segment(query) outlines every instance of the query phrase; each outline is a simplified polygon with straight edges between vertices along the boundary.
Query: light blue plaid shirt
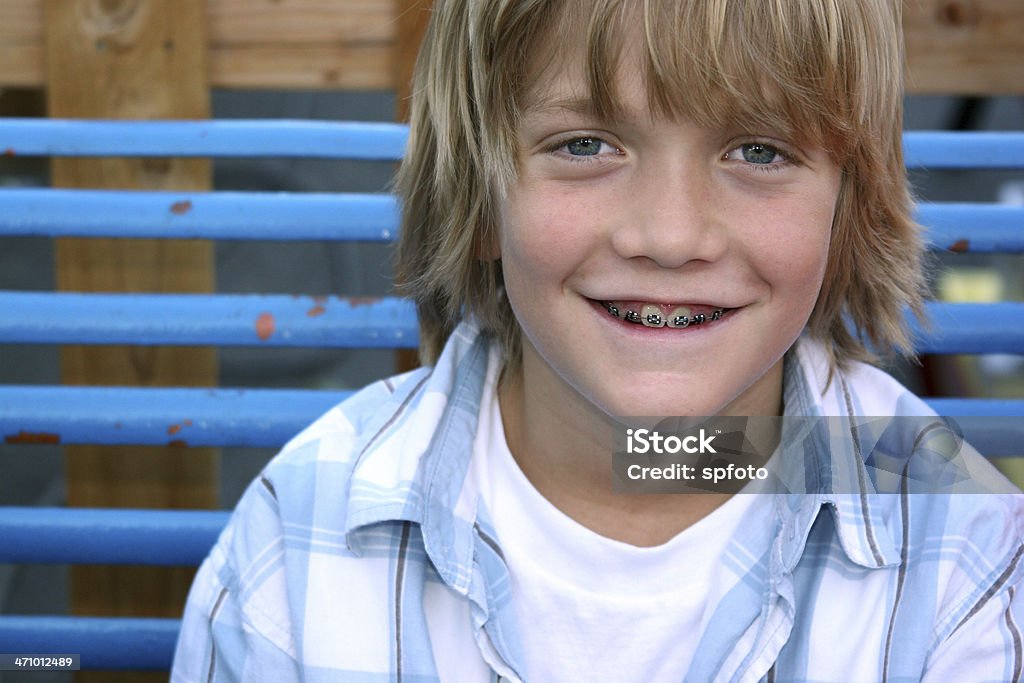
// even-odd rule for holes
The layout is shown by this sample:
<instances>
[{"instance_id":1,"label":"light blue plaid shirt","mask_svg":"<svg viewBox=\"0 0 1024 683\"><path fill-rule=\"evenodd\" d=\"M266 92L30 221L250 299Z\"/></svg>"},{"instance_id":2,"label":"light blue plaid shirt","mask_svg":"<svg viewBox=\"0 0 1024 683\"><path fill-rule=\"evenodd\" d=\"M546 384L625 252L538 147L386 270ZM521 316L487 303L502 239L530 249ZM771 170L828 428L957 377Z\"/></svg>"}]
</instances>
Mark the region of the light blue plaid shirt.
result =
<instances>
[{"instance_id":1,"label":"light blue plaid shirt","mask_svg":"<svg viewBox=\"0 0 1024 683\"><path fill-rule=\"evenodd\" d=\"M502 552L468 471L489 355L487 339L466 323L456 330L434 369L421 369L373 384L335 408L292 440L249 488L215 548L198 573L188 601L172 674L175 682L269 681L456 682L520 680L522 657ZM858 454L856 432L807 454L807 476L816 484L812 495L773 494L775 514L749 521L731 541L721 568L732 584L712 610L708 625L700 638L686 681L1019 681L1022 677L1024 606L1024 503L1021 495L878 494ZM813 343L802 339L786 363L785 397L786 414L844 416L879 415L928 415L926 406L884 373L860 364L828 381L825 353ZM971 474L1008 487L973 451L965 456ZM845 471L856 490L837 491L831 473Z\"/></svg>"}]
</instances>

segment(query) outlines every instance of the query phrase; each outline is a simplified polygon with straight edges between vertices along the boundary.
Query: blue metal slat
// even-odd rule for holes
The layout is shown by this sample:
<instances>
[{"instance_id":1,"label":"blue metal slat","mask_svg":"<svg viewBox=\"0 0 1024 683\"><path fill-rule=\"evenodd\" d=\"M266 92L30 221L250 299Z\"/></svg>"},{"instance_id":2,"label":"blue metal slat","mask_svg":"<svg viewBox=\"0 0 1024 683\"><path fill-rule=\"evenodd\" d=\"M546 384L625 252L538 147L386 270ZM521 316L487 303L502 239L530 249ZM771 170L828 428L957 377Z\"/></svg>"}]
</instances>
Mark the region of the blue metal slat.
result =
<instances>
[{"instance_id":1,"label":"blue metal slat","mask_svg":"<svg viewBox=\"0 0 1024 683\"><path fill-rule=\"evenodd\" d=\"M274 119L216 120L189 121L179 120L146 121L19 118L2 118L0 122L0 152L14 156L237 157L313 158L396 161L402 158L408 137L408 127L402 124L367 122L346 122Z\"/></svg>"},{"instance_id":2,"label":"blue metal slat","mask_svg":"<svg viewBox=\"0 0 1024 683\"><path fill-rule=\"evenodd\" d=\"M237 389L28 386L0 386L0 439L9 444L51 443L56 444L158 445L227 447L280 447L316 418L350 395L350 391L295 390L283 389Z\"/></svg>"},{"instance_id":3,"label":"blue metal slat","mask_svg":"<svg viewBox=\"0 0 1024 683\"><path fill-rule=\"evenodd\" d=\"M908 131L903 134L905 163L908 168L949 169L1024 169L1024 132L1010 131L988 132Z\"/></svg>"},{"instance_id":4,"label":"blue metal slat","mask_svg":"<svg viewBox=\"0 0 1024 683\"><path fill-rule=\"evenodd\" d=\"M231 514L221 511L0 507L0 563L30 563L125 564L159 566L196 566L206 557Z\"/></svg>"},{"instance_id":5,"label":"blue metal slat","mask_svg":"<svg viewBox=\"0 0 1024 683\"><path fill-rule=\"evenodd\" d=\"M413 302L396 297L321 297L274 295L209 295L12 292L0 292L0 343L14 343L263 346L350 348L415 348L418 344L418 329Z\"/></svg>"},{"instance_id":6,"label":"blue metal slat","mask_svg":"<svg viewBox=\"0 0 1024 683\"><path fill-rule=\"evenodd\" d=\"M1016 302L984 303L947 303L933 302L925 305L929 325L926 329L911 317L910 324L915 340L915 348L918 353L953 354L1024 353L1024 303Z\"/></svg>"},{"instance_id":7,"label":"blue metal slat","mask_svg":"<svg viewBox=\"0 0 1024 683\"><path fill-rule=\"evenodd\" d=\"M181 623L179 619L30 616L0 616L0 652L34 654L80 654L82 670L119 670L123 671L166 670L170 668Z\"/></svg>"},{"instance_id":8,"label":"blue metal slat","mask_svg":"<svg viewBox=\"0 0 1024 683\"><path fill-rule=\"evenodd\" d=\"M398 226L398 204L391 194L145 191L46 189L0 189L0 236L23 236L149 238L298 241L318 240L387 242L396 238Z\"/></svg>"},{"instance_id":9,"label":"blue metal slat","mask_svg":"<svg viewBox=\"0 0 1024 683\"><path fill-rule=\"evenodd\" d=\"M966 441L987 457L993 458L1012 457L1024 457L1024 400L1014 399L947 399L937 398L927 400L928 405L938 413L947 417L963 435Z\"/></svg>"},{"instance_id":10,"label":"blue metal slat","mask_svg":"<svg viewBox=\"0 0 1024 683\"><path fill-rule=\"evenodd\" d=\"M957 252L986 253L1024 253L1024 206L1016 206L981 203L922 203L916 206L916 218L926 229L925 237L932 248Z\"/></svg>"}]
</instances>

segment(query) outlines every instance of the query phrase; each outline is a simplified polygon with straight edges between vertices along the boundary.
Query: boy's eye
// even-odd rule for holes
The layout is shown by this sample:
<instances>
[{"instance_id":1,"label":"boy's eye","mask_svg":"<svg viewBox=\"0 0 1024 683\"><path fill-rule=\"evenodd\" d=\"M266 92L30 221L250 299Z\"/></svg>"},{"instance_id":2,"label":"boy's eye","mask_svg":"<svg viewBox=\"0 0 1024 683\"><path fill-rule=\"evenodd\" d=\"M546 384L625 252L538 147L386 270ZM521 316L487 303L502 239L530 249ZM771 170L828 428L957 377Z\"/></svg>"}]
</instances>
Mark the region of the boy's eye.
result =
<instances>
[{"instance_id":1,"label":"boy's eye","mask_svg":"<svg viewBox=\"0 0 1024 683\"><path fill-rule=\"evenodd\" d=\"M603 141L597 138L589 137L583 137L568 141L563 146L566 152L574 156L595 156L599 154L603 151L607 151L608 145Z\"/></svg>"},{"instance_id":2,"label":"boy's eye","mask_svg":"<svg viewBox=\"0 0 1024 683\"><path fill-rule=\"evenodd\" d=\"M766 144L765 143L745 143L728 152L725 156L726 160L743 161L751 164L762 165L768 165L788 162L788 158L776 148Z\"/></svg>"},{"instance_id":3,"label":"boy's eye","mask_svg":"<svg viewBox=\"0 0 1024 683\"><path fill-rule=\"evenodd\" d=\"M743 157L747 162L761 164L771 163L778 155L777 151L769 146L757 143L743 144L741 147Z\"/></svg>"}]
</instances>

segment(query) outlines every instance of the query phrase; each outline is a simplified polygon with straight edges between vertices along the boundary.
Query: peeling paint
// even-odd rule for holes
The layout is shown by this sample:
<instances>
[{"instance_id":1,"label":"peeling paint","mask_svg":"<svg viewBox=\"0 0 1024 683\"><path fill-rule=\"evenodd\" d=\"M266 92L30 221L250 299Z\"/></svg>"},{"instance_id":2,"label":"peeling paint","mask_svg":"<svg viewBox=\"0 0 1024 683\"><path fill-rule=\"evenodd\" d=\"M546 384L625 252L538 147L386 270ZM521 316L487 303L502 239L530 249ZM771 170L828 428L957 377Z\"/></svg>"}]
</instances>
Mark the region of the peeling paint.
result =
<instances>
[{"instance_id":1,"label":"peeling paint","mask_svg":"<svg viewBox=\"0 0 1024 683\"><path fill-rule=\"evenodd\" d=\"M352 297L347 299L347 301L351 307L354 307L366 305L371 305L379 302L379 297L368 297Z\"/></svg>"},{"instance_id":2,"label":"peeling paint","mask_svg":"<svg viewBox=\"0 0 1024 683\"><path fill-rule=\"evenodd\" d=\"M193 425L193 422L189 419L185 419L179 424L173 424L167 428L167 433L169 436L173 436L181 431L183 427L189 427Z\"/></svg>"},{"instance_id":3,"label":"peeling paint","mask_svg":"<svg viewBox=\"0 0 1024 683\"><path fill-rule=\"evenodd\" d=\"M175 439L168 442L167 447L181 448L188 447L187 441L180 439Z\"/></svg>"},{"instance_id":4,"label":"peeling paint","mask_svg":"<svg viewBox=\"0 0 1024 683\"><path fill-rule=\"evenodd\" d=\"M319 296L317 297L312 297L315 305L307 311L307 317L318 317L326 312L325 304L327 301L327 297Z\"/></svg>"},{"instance_id":5,"label":"peeling paint","mask_svg":"<svg viewBox=\"0 0 1024 683\"><path fill-rule=\"evenodd\" d=\"M956 253L964 253L969 251L969 240L965 239L961 239L956 241L953 245L949 247L949 250Z\"/></svg>"},{"instance_id":6,"label":"peeling paint","mask_svg":"<svg viewBox=\"0 0 1024 683\"><path fill-rule=\"evenodd\" d=\"M22 431L15 435L9 435L5 437L5 443L10 444L60 444L60 439L59 435L51 433L42 433Z\"/></svg>"},{"instance_id":7,"label":"peeling paint","mask_svg":"<svg viewBox=\"0 0 1024 683\"><path fill-rule=\"evenodd\" d=\"M275 333L276 322L273 315L268 312L263 312L257 317L255 324L256 332L258 337L262 342L267 340Z\"/></svg>"},{"instance_id":8,"label":"peeling paint","mask_svg":"<svg viewBox=\"0 0 1024 683\"><path fill-rule=\"evenodd\" d=\"M170 208L171 214L180 215L190 212L193 207L191 200L184 200L173 203Z\"/></svg>"}]
</instances>

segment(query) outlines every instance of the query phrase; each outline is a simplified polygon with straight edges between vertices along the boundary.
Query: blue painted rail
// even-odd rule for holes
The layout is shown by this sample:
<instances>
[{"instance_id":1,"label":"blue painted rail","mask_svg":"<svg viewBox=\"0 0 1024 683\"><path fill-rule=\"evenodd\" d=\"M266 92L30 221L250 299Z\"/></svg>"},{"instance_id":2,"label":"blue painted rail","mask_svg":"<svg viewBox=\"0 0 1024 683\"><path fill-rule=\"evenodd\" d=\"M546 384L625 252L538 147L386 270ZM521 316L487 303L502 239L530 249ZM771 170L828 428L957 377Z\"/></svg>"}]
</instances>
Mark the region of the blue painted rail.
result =
<instances>
[{"instance_id":1,"label":"blue painted rail","mask_svg":"<svg viewBox=\"0 0 1024 683\"><path fill-rule=\"evenodd\" d=\"M180 619L29 616L4 616L0 621L0 649L7 653L44 653L81 654L81 669L139 671L169 669L180 625Z\"/></svg>"},{"instance_id":2,"label":"blue painted rail","mask_svg":"<svg viewBox=\"0 0 1024 683\"><path fill-rule=\"evenodd\" d=\"M403 124L296 120L139 121L6 118L0 128L0 152L10 156L220 157L244 157L310 158L396 161L402 159L408 136L408 127ZM1000 158L1003 153L992 143L990 152Z\"/></svg>"},{"instance_id":3,"label":"blue painted rail","mask_svg":"<svg viewBox=\"0 0 1024 683\"><path fill-rule=\"evenodd\" d=\"M0 292L0 344L96 344L410 348L418 344L414 312L409 301L388 297L372 299L267 295L185 295ZM398 236L398 205L391 194L157 192L0 188L0 236L195 238L226 240L314 240L390 242ZM8 444L91 444L277 447L351 392L306 390L0 386L0 436ZM150 122L1 119L0 154L11 156L299 157L391 162L401 159L409 131L402 125L297 121L162 121ZM0 508L0 562L193 565L199 562L226 523L227 512L20 508ZM168 669L179 624L176 620L0 616L0 652L81 652L83 669ZM915 330L917 350L927 353L1024 353L1024 303L929 305L932 327ZM932 249L974 253L1024 253L1024 207L958 203L928 203L916 209ZM1024 169L1024 133L965 133L915 132L904 135L907 167L934 169ZM940 414L960 416L967 439L991 456L1016 455L1021 438L1004 430L1013 421L990 419L1024 416L1024 400L935 399L929 402Z\"/></svg>"},{"instance_id":4,"label":"blue painted rail","mask_svg":"<svg viewBox=\"0 0 1024 683\"><path fill-rule=\"evenodd\" d=\"M419 342L414 306L407 300L391 297L321 297L274 295L200 295L0 292L0 343L179 345L266 346L354 348L415 348Z\"/></svg>"},{"instance_id":5,"label":"blue painted rail","mask_svg":"<svg viewBox=\"0 0 1024 683\"><path fill-rule=\"evenodd\" d=\"M228 512L187 510L144 510L37 508L5 507L0 518L0 563L25 563L130 564L157 566L196 566L206 555L230 517Z\"/></svg>"},{"instance_id":6,"label":"blue painted rail","mask_svg":"<svg viewBox=\"0 0 1024 683\"><path fill-rule=\"evenodd\" d=\"M397 236L398 208L394 196L384 194L363 194L200 192L35 189L9 189L0 191L4 209L0 216L0 235L17 236L150 238L295 241L308 240L387 242Z\"/></svg>"},{"instance_id":7,"label":"blue painted rail","mask_svg":"<svg viewBox=\"0 0 1024 683\"><path fill-rule=\"evenodd\" d=\"M352 391L334 391L287 389L236 389L37 386L1 386L0 391L0 437L7 444L78 444L237 447L278 448L317 417L348 396Z\"/></svg>"}]
</instances>

